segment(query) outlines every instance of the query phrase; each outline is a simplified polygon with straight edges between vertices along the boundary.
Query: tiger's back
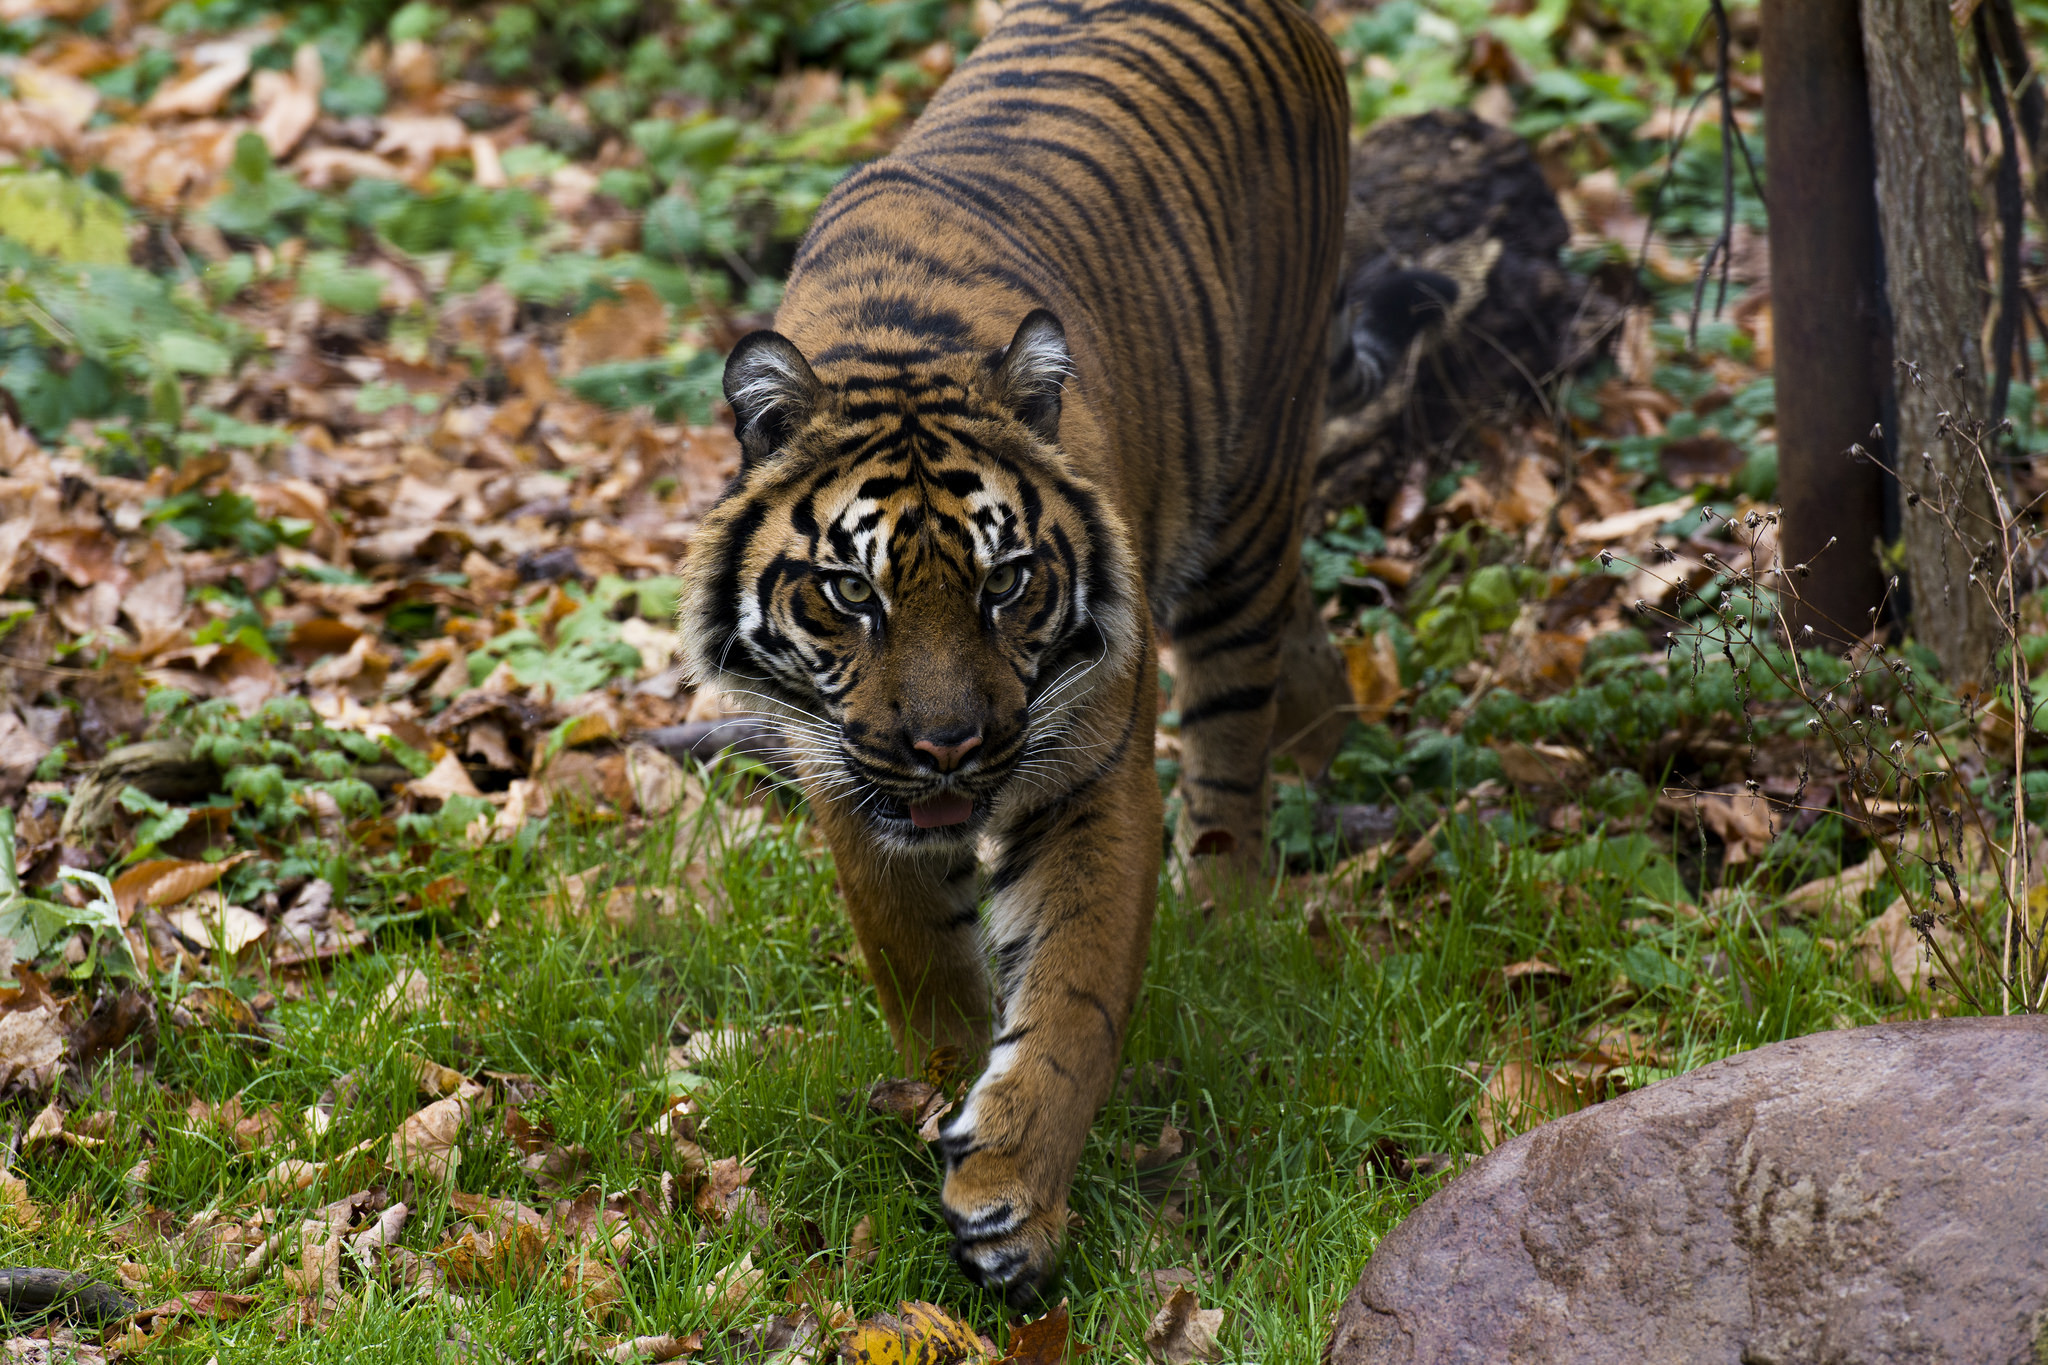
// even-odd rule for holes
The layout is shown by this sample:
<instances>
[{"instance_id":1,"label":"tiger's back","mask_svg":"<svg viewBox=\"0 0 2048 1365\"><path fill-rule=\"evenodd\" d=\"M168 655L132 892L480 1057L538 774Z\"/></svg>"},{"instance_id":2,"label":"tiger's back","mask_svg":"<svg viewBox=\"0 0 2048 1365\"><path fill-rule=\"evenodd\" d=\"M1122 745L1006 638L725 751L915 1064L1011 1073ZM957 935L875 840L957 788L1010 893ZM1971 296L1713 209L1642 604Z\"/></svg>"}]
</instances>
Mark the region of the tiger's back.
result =
<instances>
[{"instance_id":1,"label":"tiger's back","mask_svg":"<svg viewBox=\"0 0 2048 1365\"><path fill-rule=\"evenodd\" d=\"M834 856L848 910L899 1049L914 1068L934 1046L985 1056L987 1065L945 1127L943 1208L965 1273L1027 1302L1049 1281L1067 1219L1065 1200L1092 1118L1114 1086L1158 892L1162 802L1154 771L1155 627L1171 640L1182 741L1182 847L1254 862L1262 845L1268 751L1344 683L1299 571L1298 524L1322 409L1328 316L1336 292L1345 199L1347 101L1334 50L1287 0L1027 0L1013 5L891 155L852 174L827 200L798 254L774 331L741 339L724 380L743 451L742 473L693 541L683 592L684 645L694 674L779 724Z\"/></svg>"},{"instance_id":2,"label":"tiger's back","mask_svg":"<svg viewBox=\"0 0 2048 1365\"><path fill-rule=\"evenodd\" d=\"M1044 306L1065 324L1075 369L1061 443L1112 495L1136 535L1140 569L1163 625L1172 604L1200 582L1191 566L1217 561L1278 567L1305 471L1287 458L1319 421L1326 316L1340 265L1347 151L1344 81L1333 51L1300 10L1284 1L1161 4L1154 0L1034 0L1008 7L1000 24L940 92L893 154L854 173L825 203L797 258L777 324L826 379L1003 347L1026 312Z\"/></svg>"}]
</instances>

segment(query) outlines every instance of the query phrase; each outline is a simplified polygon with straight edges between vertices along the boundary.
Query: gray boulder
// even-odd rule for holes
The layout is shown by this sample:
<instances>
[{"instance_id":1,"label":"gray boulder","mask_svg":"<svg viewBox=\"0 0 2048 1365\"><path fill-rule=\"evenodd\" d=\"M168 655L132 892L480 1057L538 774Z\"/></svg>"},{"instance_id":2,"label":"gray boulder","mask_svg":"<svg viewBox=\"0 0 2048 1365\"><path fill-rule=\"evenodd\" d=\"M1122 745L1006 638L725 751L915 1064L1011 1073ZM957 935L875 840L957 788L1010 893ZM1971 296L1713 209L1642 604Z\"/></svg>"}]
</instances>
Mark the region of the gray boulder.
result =
<instances>
[{"instance_id":1,"label":"gray boulder","mask_svg":"<svg viewBox=\"0 0 2048 1365\"><path fill-rule=\"evenodd\" d=\"M1804 1365L1808 1362L2048 1362L2048 1018L1945 1019L1824 1033L1759 1048L1544 1125L1500 1147L1428 1200L1379 1245L1339 1315L1325 1365L1389 1362L1698 1362L1702 1365Z\"/></svg>"}]
</instances>

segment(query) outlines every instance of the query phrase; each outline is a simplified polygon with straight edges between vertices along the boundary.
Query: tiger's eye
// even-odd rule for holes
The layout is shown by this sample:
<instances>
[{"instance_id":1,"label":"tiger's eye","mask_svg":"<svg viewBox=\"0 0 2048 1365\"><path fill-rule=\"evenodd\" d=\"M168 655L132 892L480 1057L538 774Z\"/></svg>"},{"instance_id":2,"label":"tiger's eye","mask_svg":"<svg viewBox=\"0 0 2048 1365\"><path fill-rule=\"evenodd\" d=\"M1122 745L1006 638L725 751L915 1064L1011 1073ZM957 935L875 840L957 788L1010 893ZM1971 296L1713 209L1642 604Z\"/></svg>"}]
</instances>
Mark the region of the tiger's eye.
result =
<instances>
[{"instance_id":1,"label":"tiger's eye","mask_svg":"<svg viewBox=\"0 0 2048 1365\"><path fill-rule=\"evenodd\" d=\"M845 602L856 605L865 603L873 597L873 589L866 579L854 574L843 574L836 581L836 587L839 594Z\"/></svg>"},{"instance_id":2,"label":"tiger's eye","mask_svg":"<svg viewBox=\"0 0 2048 1365\"><path fill-rule=\"evenodd\" d=\"M984 592L991 597L1001 597L1007 595L1017 585L1019 574L1014 564L1004 564L993 570L984 581Z\"/></svg>"}]
</instances>

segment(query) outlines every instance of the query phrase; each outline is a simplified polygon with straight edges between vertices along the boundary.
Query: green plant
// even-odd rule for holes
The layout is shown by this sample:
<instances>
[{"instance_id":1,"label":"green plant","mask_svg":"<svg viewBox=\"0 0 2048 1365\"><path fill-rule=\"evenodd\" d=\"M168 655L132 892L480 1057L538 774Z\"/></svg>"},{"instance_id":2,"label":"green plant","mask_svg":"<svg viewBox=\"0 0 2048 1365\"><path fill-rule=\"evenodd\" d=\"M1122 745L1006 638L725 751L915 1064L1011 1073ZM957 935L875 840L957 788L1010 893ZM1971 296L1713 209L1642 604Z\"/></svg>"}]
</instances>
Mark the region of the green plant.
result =
<instances>
[{"instance_id":1,"label":"green plant","mask_svg":"<svg viewBox=\"0 0 2048 1365\"><path fill-rule=\"evenodd\" d=\"M25 893L16 870L16 818L13 811L0 809L0 949L15 961L34 963L81 931L86 937L86 956L77 965L66 962L50 963L50 975L69 975L85 980L101 973L117 977L139 978L142 974L128 944L110 886L102 876L87 870L67 867L60 872L64 880L80 883L96 894L78 906Z\"/></svg>"}]
</instances>

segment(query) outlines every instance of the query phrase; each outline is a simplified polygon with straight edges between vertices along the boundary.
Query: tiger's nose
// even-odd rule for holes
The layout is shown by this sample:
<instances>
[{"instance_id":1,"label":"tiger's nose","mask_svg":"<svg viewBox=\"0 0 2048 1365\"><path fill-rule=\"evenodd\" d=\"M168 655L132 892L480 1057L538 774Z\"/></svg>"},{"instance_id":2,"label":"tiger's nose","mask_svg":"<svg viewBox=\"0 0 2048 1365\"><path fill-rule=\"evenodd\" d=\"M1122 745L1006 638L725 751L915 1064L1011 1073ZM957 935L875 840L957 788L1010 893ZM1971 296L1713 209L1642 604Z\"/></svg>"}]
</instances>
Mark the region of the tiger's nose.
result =
<instances>
[{"instance_id":1,"label":"tiger's nose","mask_svg":"<svg viewBox=\"0 0 2048 1365\"><path fill-rule=\"evenodd\" d=\"M917 739L912 745L913 749L930 756L930 764L943 772L949 772L959 767L969 753L981 744L981 736L977 733L969 733L962 737L958 730L952 733Z\"/></svg>"}]
</instances>

